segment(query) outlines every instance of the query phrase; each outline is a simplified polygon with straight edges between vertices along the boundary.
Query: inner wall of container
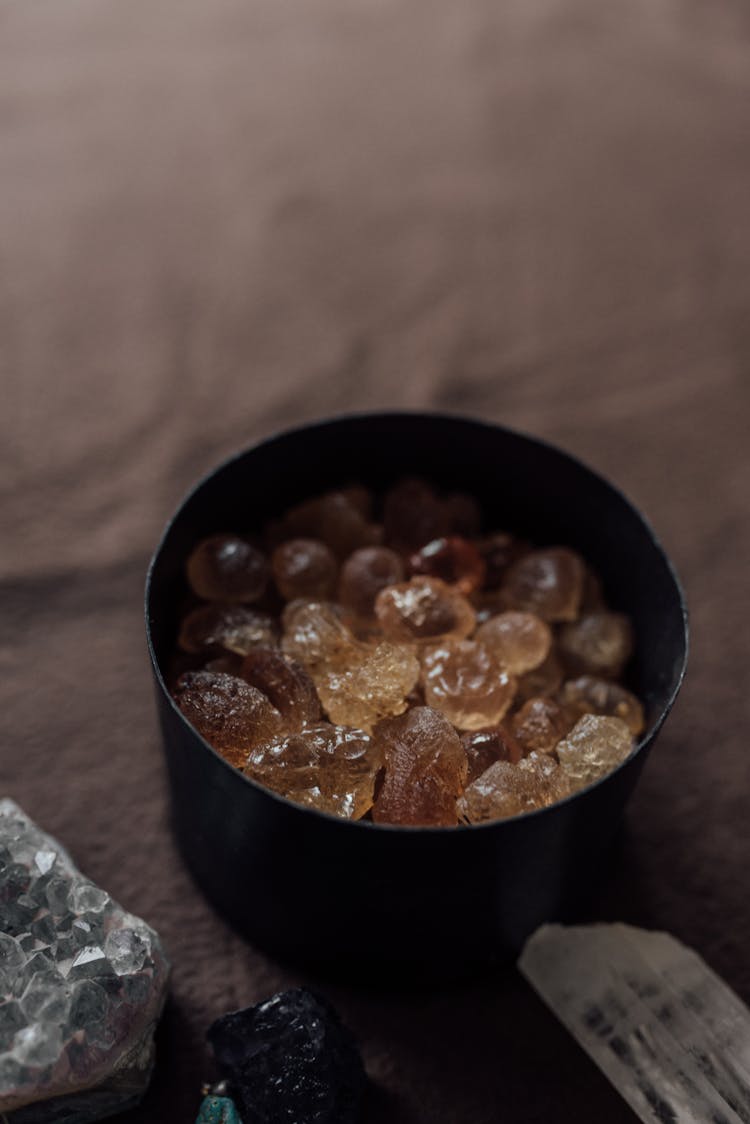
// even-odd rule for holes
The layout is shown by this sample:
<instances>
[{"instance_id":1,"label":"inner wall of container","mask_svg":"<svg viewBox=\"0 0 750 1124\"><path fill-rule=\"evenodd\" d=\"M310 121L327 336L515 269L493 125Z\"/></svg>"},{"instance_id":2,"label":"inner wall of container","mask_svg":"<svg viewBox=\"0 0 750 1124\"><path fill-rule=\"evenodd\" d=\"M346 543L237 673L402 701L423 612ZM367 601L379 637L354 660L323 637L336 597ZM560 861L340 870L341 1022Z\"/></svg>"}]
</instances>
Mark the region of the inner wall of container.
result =
<instances>
[{"instance_id":1,"label":"inner wall of container","mask_svg":"<svg viewBox=\"0 0 750 1124\"><path fill-rule=\"evenodd\" d=\"M563 544L576 548L601 575L609 605L632 616L636 634L636 652L629 671L630 686L644 702L649 729L654 725L678 684L685 656L684 611L676 581L659 545L642 518L617 490L571 457L540 442L497 427L463 419L415 415L376 415L335 420L274 437L225 464L194 490L171 522L152 569L148 610L154 649L163 675L175 642L179 608L186 594L184 560L198 538L221 531L256 532L291 505L325 490L359 482L380 493L404 475L420 475L444 490L464 490L476 496L482 508L485 530L510 530L541 545Z\"/></svg>"}]
</instances>

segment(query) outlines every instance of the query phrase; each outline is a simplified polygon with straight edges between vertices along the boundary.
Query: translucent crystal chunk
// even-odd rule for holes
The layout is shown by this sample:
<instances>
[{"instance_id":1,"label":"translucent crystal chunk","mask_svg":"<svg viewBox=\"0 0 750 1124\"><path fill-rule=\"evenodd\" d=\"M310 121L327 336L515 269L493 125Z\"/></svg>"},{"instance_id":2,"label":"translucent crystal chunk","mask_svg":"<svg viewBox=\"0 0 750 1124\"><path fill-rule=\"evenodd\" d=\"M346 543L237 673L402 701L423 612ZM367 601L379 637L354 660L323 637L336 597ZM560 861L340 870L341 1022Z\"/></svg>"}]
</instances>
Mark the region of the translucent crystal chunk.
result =
<instances>
[{"instance_id":1,"label":"translucent crystal chunk","mask_svg":"<svg viewBox=\"0 0 750 1124\"><path fill-rule=\"evenodd\" d=\"M73 990L68 1021L68 1028L73 1031L80 1029L89 1032L104 1019L107 1013L107 994L101 985L92 980L82 980L76 984Z\"/></svg>"},{"instance_id":2,"label":"translucent crystal chunk","mask_svg":"<svg viewBox=\"0 0 750 1124\"><path fill-rule=\"evenodd\" d=\"M0 922L7 931L0 933L0 1114L24 1120L52 1120L58 1098L65 1098L65 1120L99 1119L106 1104L108 1115L136 1104L146 1087L152 1063L154 1025L159 1016L166 992L168 966L156 933L138 918L123 911L105 891L81 875L59 843L35 826L12 801L0 799ZM19 918L29 915L31 920L21 928Z\"/></svg>"},{"instance_id":3,"label":"translucent crystal chunk","mask_svg":"<svg viewBox=\"0 0 750 1124\"><path fill-rule=\"evenodd\" d=\"M151 950L150 943L147 934L137 932L127 927L110 933L106 937L104 948L105 955L118 975L126 975L140 970Z\"/></svg>"},{"instance_id":4,"label":"translucent crystal chunk","mask_svg":"<svg viewBox=\"0 0 750 1124\"><path fill-rule=\"evenodd\" d=\"M70 988L64 984L62 975L58 971L51 970L36 974L26 989L21 1000L21 1005L28 1020L36 1021L62 1023L65 1019L70 1006Z\"/></svg>"},{"instance_id":5,"label":"translucent crystal chunk","mask_svg":"<svg viewBox=\"0 0 750 1124\"><path fill-rule=\"evenodd\" d=\"M561 766L567 775L573 788L580 789L594 782L614 770L631 752L633 741L629 728L620 718L585 715L576 724L564 739L557 744L556 751Z\"/></svg>"},{"instance_id":6,"label":"translucent crystal chunk","mask_svg":"<svg viewBox=\"0 0 750 1124\"><path fill-rule=\"evenodd\" d=\"M12 1052L13 1056L23 1065L38 1066L52 1065L56 1060L62 1048L62 1036L59 1027L51 1028L47 1025L39 1023L33 1023L19 1031L15 1035Z\"/></svg>"},{"instance_id":7,"label":"translucent crystal chunk","mask_svg":"<svg viewBox=\"0 0 750 1124\"><path fill-rule=\"evenodd\" d=\"M26 962L26 955L16 939L9 935L4 933L0 933L0 971L10 973L19 968Z\"/></svg>"},{"instance_id":8,"label":"translucent crystal chunk","mask_svg":"<svg viewBox=\"0 0 750 1124\"><path fill-rule=\"evenodd\" d=\"M52 850L39 850L35 855L34 860L37 870L42 874L46 874L52 869L57 857L57 853Z\"/></svg>"},{"instance_id":9,"label":"translucent crystal chunk","mask_svg":"<svg viewBox=\"0 0 750 1124\"><path fill-rule=\"evenodd\" d=\"M0 1005L0 1049L9 1049L17 1032L25 1026L28 1020L20 1004L16 1000L11 1000Z\"/></svg>"},{"instance_id":10,"label":"translucent crystal chunk","mask_svg":"<svg viewBox=\"0 0 750 1124\"><path fill-rule=\"evenodd\" d=\"M645 1124L708 1124L745 1124L750 1118L750 1011L695 953L667 934L618 924L572 927L545 925L530 938L519 961L519 969Z\"/></svg>"},{"instance_id":11,"label":"translucent crystal chunk","mask_svg":"<svg viewBox=\"0 0 750 1124\"><path fill-rule=\"evenodd\" d=\"M69 977L73 979L104 976L113 972L113 968L106 956L103 948L98 945L87 945L75 955L69 971Z\"/></svg>"},{"instance_id":12,"label":"translucent crystal chunk","mask_svg":"<svg viewBox=\"0 0 750 1124\"><path fill-rule=\"evenodd\" d=\"M296 733L278 738L250 752L245 772L257 781L296 802L347 818L358 819L372 807L377 772L381 764L380 745L362 730L320 723Z\"/></svg>"},{"instance_id":13,"label":"translucent crystal chunk","mask_svg":"<svg viewBox=\"0 0 750 1124\"><path fill-rule=\"evenodd\" d=\"M104 910L109 901L108 895L92 883L84 882L75 887L71 900L73 910L78 914L87 913L97 913Z\"/></svg>"}]
</instances>

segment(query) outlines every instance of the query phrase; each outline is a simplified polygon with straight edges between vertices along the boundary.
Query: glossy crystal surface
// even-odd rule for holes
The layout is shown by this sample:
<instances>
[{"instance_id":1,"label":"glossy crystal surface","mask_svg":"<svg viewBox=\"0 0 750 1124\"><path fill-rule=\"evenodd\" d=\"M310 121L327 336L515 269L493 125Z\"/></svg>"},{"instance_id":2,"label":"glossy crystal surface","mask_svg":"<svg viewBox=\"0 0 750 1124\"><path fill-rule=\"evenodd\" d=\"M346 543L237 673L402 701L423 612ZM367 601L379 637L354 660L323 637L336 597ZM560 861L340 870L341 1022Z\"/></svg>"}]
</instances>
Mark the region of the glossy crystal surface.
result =
<instances>
[{"instance_id":1,"label":"glossy crystal surface","mask_svg":"<svg viewBox=\"0 0 750 1124\"><path fill-rule=\"evenodd\" d=\"M286 734L263 744L250 751L245 768L247 775L293 801L350 819L358 819L372 807L376 779L382 760L379 744L364 731L325 723L319 723L292 734Z\"/></svg>"},{"instance_id":2,"label":"glossy crystal surface","mask_svg":"<svg viewBox=\"0 0 750 1124\"><path fill-rule=\"evenodd\" d=\"M426 707L413 707L402 716L381 723L374 734L382 746L385 773L373 810L373 821L380 823L414 826L451 826L457 823L456 801L466 783L467 761L459 737L448 721L436 711Z\"/></svg>"},{"instance_id":3,"label":"glossy crystal surface","mask_svg":"<svg viewBox=\"0 0 750 1124\"><path fill-rule=\"evenodd\" d=\"M475 613L468 600L460 592L438 578L417 576L406 582L396 584L382 590L375 600L375 611L379 624L386 636L395 641L418 643L429 643L450 637L461 639L473 632L476 620Z\"/></svg>"},{"instance_id":4,"label":"glossy crystal surface","mask_svg":"<svg viewBox=\"0 0 750 1124\"><path fill-rule=\"evenodd\" d=\"M607 775L628 757L633 747L633 739L627 724L619 718L590 715L586 715L579 720L566 737L556 746L556 752L561 765L574 789L580 789Z\"/></svg>"},{"instance_id":5,"label":"glossy crystal surface","mask_svg":"<svg viewBox=\"0 0 750 1124\"><path fill-rule=\"evenodd\" d=\"M515 691L515 679L502 666L484 645L474 640L453 640L449 639L425 649L422 654L422 681L426 704L441 712L459 730L475 730L499 723L510 707Z\"/></svg>"},{"instance_id":6,"label":"glossy crystal surface","mask_svg":"<svg viewBox=\"0 0 750 1124\"><path fill-rule=\"evenodd\" d=\"M156 932L139 918L126 912L105 892L82 875L59 843L36 826L16 804L6 799L0 801L0 894L3 930L0 934L0 1111L7 1113L25 1109L27 1119L81 1124L130 1107L140 1099L148 1083L153 1063L153 1033L165 999L169 965Z\"/></svg>"}]
</instances>

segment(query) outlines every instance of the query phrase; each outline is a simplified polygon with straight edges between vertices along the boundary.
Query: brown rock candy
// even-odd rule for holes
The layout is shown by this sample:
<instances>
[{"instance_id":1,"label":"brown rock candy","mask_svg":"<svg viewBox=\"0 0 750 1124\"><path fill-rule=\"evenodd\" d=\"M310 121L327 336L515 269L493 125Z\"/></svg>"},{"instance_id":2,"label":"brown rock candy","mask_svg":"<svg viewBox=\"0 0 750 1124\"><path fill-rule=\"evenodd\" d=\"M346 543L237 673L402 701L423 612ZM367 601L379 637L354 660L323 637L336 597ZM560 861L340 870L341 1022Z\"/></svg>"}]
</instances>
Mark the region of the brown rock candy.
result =
<instances>
[{"instance_id":1,"label":"brown rock candy","mask_svg":"<svg viewBox=\"0 0 750 1124\"><path fill-rule=\"evenodd\" d=\"M572 717L553 699L545 697L530 698L510 719L511 732L525 755L534 752L549 754L553 752L558 742L570 731L576 719Z\"/></svg>"},{"instance_id":2,"label":"brown rock candy","mask_svg":"<svg viewBox=\"0 0 750 1124\"><path fill-rule=\"evenodd\" d=\"M605 611L587 614L574 623L565 625L560 631L558 642L558 650L566 666L575 674L589 674L604 678L617 678L622 672L633 651L633 630L629 619L623 614Z\"/></svg>"},{"instance_id":3,"label":"brown rock candy","mask_svg":"<svg viewBox=\"0 0 750 1124\"><path fill-rule=\"evenodd\" d=\"M263 693L243 680L220 672L199 671L185 673L178 682L174 699L186 718L205 739L235 767L242 768L250 749L274 737L282 729L282 718Z\"/></svg>"},{"instance_id":4,"label":"brown rock candy","mask_svg":"<svg viewBox=\"0 0 750 1124\"><path fill-rule=\"evenodd\" d=\"M382 590L375 600L375 614L385 635L395 641L419 643L429 643L450 637L461 638L471 634L475 624L474 610L464 596L437 578L414 577L410 581L399 583Z\"/></svg>"},{"instance_id":5,"label":"brown rock candy","mask_svg":"<svg viewBox=\"0 0 750 1124\"><path fill-rule=\"evenodd\" d=\"M213 672L222 672L242 679L241 672L243 657L232 652L228 652L223 655L218 656L207 661L202 668L192 670L203 670Z\"/></svg>"},{"instance_id":6,"label":"brown rock candy","mask_svg":"<svg viewBox=\"0 0 750 1124\"><path fill-rule=\"evenodd\" d=\"M393 550L381 546L363 547L353 552L342 566L339 587L339 599L343 605L357 615L367 618L373 616L375 599L380 591L387 586L401 582L404 577L404 567L401 557Z\"/></svg>"},{"instance_id":7,"label":"brown rock candy","mask_svg":"<svg viewBox=\"0 0 750 1124\"><path fill-rule=\"evenodd\" d=\"M534 613L549 622L568 621L575 620L580 610L585 573L584 563L577 553L565 547L553 547L545 549L532 551L514 563L507 572L503 587L511 608Z\"/></svg>"},{"instance_id":8,"label":"brown rock candy","mask_svg":"<svg viewBox=\"0 0 750 1124\"><path fill-rule=\"evenodd\" d=\"M321 717L321 707L313 680L301 665L276 649L257 647L245 656L239 673L242 678L265 695L281 715L287 730L296 731L305 725L318 722Z\"/></svg>"},{"instance_id":9,"label":"brown rock candy","mask_svg":"<svg viewBox=\"0 0 750 1124\"><path fill-rule=\"evenodd\" d=\"M421 706L425 706L424 689L419 681L409 693L406 698L407 707Z\"/></svg>"},{"instance_id":10,"label":"brown rock candy","mask_svg":"<svg viewBox=\"0 0 750 1124\"><path fill-rule=\"evenodd\" d=\"M579 716L590 714L615 717L624 721L633 735L639 735L646 728L643 708L637 697L627 689L617 684L590 676L582 676L576 679L565 682L558 692L557 699L565 709Z\"/></svg>"},{"instance_id":11,"label":"brown rock candy","mask_svg":"<svg viewBox=\"0 0 750 1124\"><path fill-rule=\"evenodd\" d=\"M495 656L500 664L517 676L539 667L548 656L552 645L552 636L549 626L539 617L532 613L517 611L507 611L491 618L477 628L476 639L485 645Z\"/></svg>"},{"instance_id":12,"label":"brown rock candy","mask_svg":"<svg viewBox=\"0 0 750 1124\"><path fill-rule=\"evenodd\" d=\"M474 496L463 492L451 492L444 498L443 507L448 525L448 530L453 534L468 538L478 535L481 527L482 519L481 509L478 502Z\"/></svg>"},{"instance_id":13,"label":"brown rock candy","mask_svg":"<svg viewBox=\"0 0 750 1124\"><path fill-rule=\"evenodd\" d=\"M323 708L332 722L370 730L373 724L385 717L402 713L406 706L406 698L418 682L419 664L411 646L383 641L371 644L358 641L329 605L315 603L291 603L284 615L285 632L282 642L283 651L303 664L313 679Z\"/></svg>"},{"instance_id":14,"label":"brown rock candy","mask_svg":"<svg viewBox=\"0 0 750 1124\"><path fill-rule=\"evenodd\" d=\"M385 766L384 778L373 807L372 818L378 823L412 826L453 826L457 823L456 800L464 787L467 770L466 756L456 732L444 717L428 707L415 707L399 717L380 723L374 735L382 747Z\"/></svg>"},{"instance_id":15,"label":"brown rock candy","mask_svg":"<svg viewBox=\"0 0 750 1124\"><path fill-rule=\"evenodd\" d=\"M515 680L495 659L483 645L471 640L458 640L448 639L425 649L422 656L422 681L427 705L441 712L457 728L467 730L475 730L498 723L510 707L515 691Z\"/></svg>"},{"instance_id":16,"label":"brown rock candy","mask_svg":"<svg viewBox=\"0 0 750 1124\"><path fill-rule=\"evenodd\" d=\"M560 768L550 759L546 765L534 759L528 759L518 765L503 761L496 762L468 787L458 801L458 811L460 819L468 823L475 824L513 816L547 806L567 796L570 791L568 780Z\"/></svg>"},{"instance_id":17,"label":"brown rock candy","mask_svg":"<svg viewBox=\"0 0 750 1124\"><path fill-rule=\"evenodd\" d=\"M465 594L469 594L481 586L484 576L485 566L482 557L474 544L463 538L455 535L433 540L411 555L408 563L412 575L424 575L438 578Z\"/></svg>"},{"instance_id":18,"label":"brown rock candy","mask_svg":"<svg viewBox=\"0 0 750 1124\"><path fill-rule=\"evenodd\" d=\"M284 611L282 619L283 629L282 648L285 653L302 664L314 678L316 673L331 664L345 661L355 642L354 637L341 620L333 605L323 602L294 601L288 604Z\"/></svg>"},{"instance_id":19,"label":"brown rock candy","mask_svg":"<svg viewBox=\"0 0 750 1124\"><path fill-rule=\"evenodd\" d=\"M326 600L333 596L337 584L338 564L335 555L324 543L315 539L297 538L283 543L274 550L271 560L272 573L278 591L285 600L303 599L311 601Z\"/></svg>"},{"instance_id":20,"label":"brown rock candy","mask_svg":"<svg viewBox=\"0 0 750 1124\"><path fill-rule=\"evenodd\" d=\"M384 529L385 543L397 551L409 553L422 547L425 543L445 535L450 529L448 512L443 502L439 500L434 491L426 482L415 478L405 478L386 493L384 505Z\"/></svg>"},{"instance_id":21,"label":"brown rock candy","mask_svg":"<svg viewBox=\"0 0 750 1124\"><path fill-rule=\"evenodd\" d=\"M242 655L259 645L274 646L278 643L279 631L278 625L269 614L243 605L230 605L213 603L193 609L182 621L178 638L179 647L190 653L218 655L223 651L235 653Z\"/></svg>"},{"instance_id":22,"label":"brown rock candy","mask_svg":"<svg viewBox=\"0 0 750 1124\"><path fill-rule=\"evenodd\" d=\"M554 696L564 681L564 669L553 647L543 664L519 677L515 701L515 705L520 705L528 699L539 696Z\"/></svg>"},{"instance_id":23,"label":"brown rock candy","mask_svg":"<svg viewBox=\"0 0 750 1124\"><path fill-rule=\"evenodd\" d=\"M618 718L602 716L585 715L576 724L564 740L558 743L556 751L561 767L566 774L574 791L583 788L609 773L629 756L633 743L632 736L625 722Z\"/></svg>"},{"instance_id":24,"label":"brown rock candy","mask_svg":"<svg viewBox=\"0 0 750 1124\"><path fill-rule=\"evenodd\" d=\"M509 603L502 590L488 590L482 589L471 595L470 601L475 610L477 628L492 618L509 610Z\"/></svg>"},{"instance_id":25,"label":"brown rock candy","mask_svg":"<svg viewBox=\"0 0 750 1124\"><path fill-rule=\"evenodd\" d=\"M369 731L381 719L400 714L407 708L406 700L419 678L419 663L411 647L384 641L373 645L356 643L341 657L312 673L321 702L331 722L355 726Z\"/></svg>"},{"instance_id":26,"label":"brown rock candy","mask_svg":"<svg viewBox=\"0 0 750 1124\"><path fill-rule=\"evenodd\" d=\"M372 519L374 504L374 498L371 490L364 486L359 484L352 484L339 490L339 494L344 497L349 504L368 522Z\"/></svg>"},{"instance_id":27,"label":"brown rock candy","mask_svg":"<svg viewBox=\"0 0 750 1124\"><path fill-rule=\"evenodd\" d=\"M589 613L603 611L607 609L603 588L602 580L590 566L586 565L581 606L581 613L585 615Z\"/></svg>"},{"instance_id":28,"label":"brown rock candy","mask_svg":"<svg viewBox=\"0 0 750 1124\"><path fill-rule=\"evenodd\" d=\"M265 592L269 574L268 562L264 554L247 539L231 534L221 534L209 537L198 543L187 560L186 569L188 582L194 593L207 601L232 602L256 602Z\"/></svg>"},{"instance_id":29,"label":"brown rock candy","mask_svg":"<svg viewBox=\"0 0 750 1124\"><path fill-rule=\"evenodd\" d=\"M471 783L484 773L491 765L498 761L509 761L516 764L522 759L523 754L521 748L503 724L493 727L471 732L465 732L461 737L461 742L466 754L468 766L467 784Z\"/></svg>"},{"instance_id":30,"label":"brown rock candy","mask_svg":"<svg viewBox=\"0 0 750 1124\"><path fill-rule=\"evenodd\" d=\"M510 566L531 549L528 543L510 534L502 532L495 532L482 538L478 544L478 548L485 564L485 570L484 589L489 590L495 590L500 587Z\"/></svg>"},{"instance_id":31,"label":"brown rock candy","mask_svg":"<svg viewBox=\"0 0 750 1124\"><path fill-rule=\"evenodd\" d=\"M350 819L358 819L372 807L376 777L381 765L381 751L378 743L362 730L320 722L295 733L281 735L252 749L248 756L244 771L256 781L298 803Z\"/></svg>"},{"instance_id":32,"label":"brown rock candy","mask_svg":"<svg viewBox=\"0 0 750 1124\"><path fill-rule=\"evenodd\" d=\"M296 538L312 538L323 542L331 549L338 559L343 559L356 549L379 542L383 531L363 514L361 493L346 489L341 491L332 491L312 498L292 508L280 519L271 524L266 530L266 540L274 547L286 541Z\"/></svg>"}]
</instances>

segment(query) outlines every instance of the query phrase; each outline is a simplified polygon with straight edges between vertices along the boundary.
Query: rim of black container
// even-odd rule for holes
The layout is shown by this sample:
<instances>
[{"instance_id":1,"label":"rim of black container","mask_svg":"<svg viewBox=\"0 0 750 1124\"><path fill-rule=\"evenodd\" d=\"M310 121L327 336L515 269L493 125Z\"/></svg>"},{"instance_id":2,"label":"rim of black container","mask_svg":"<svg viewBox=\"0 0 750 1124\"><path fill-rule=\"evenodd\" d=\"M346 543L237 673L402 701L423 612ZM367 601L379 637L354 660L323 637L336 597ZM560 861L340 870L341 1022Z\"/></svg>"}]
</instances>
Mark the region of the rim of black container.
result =
<instances>
[{"instance_id":1,"label":"rim of black container","mask_svg":"<svg viewBox=\"0 0 750 1124\"><path fill-rule=\"evenodd\" d=\"M460 831L481 831L500 828L505 824L542 816L595 790L629 764L658 733L673 707L685 677L689 654L689 616L684 591L675 567L650 522L624 491L580 458L547 440L499 423L449 411L404 409L344 412L279 430L231 454L202 475L184 494L165 525L148 565L145 588L145 619L148 650L158 683L178 718L222 765L255 789L286 807L352 829L415 835L434 834L447 835ZM256 781L230 764L197 730L185 717L168 690L152 641L150 611L152 577L155 566L173 524L191 498L218 473L260 448L310 429L320 429L350 421L383 420L407 417L451 421L509 434L561 456L598 479L632 512L645 528L668 571L678 593L683 625L685 649L678 677L666 703L652 727L640 737L628 756L610 772L587 786L547 806L478 824L458 824L450 827L382 824L362 819L354 820L297 803Z\"/></svg>"}]
</instances>

